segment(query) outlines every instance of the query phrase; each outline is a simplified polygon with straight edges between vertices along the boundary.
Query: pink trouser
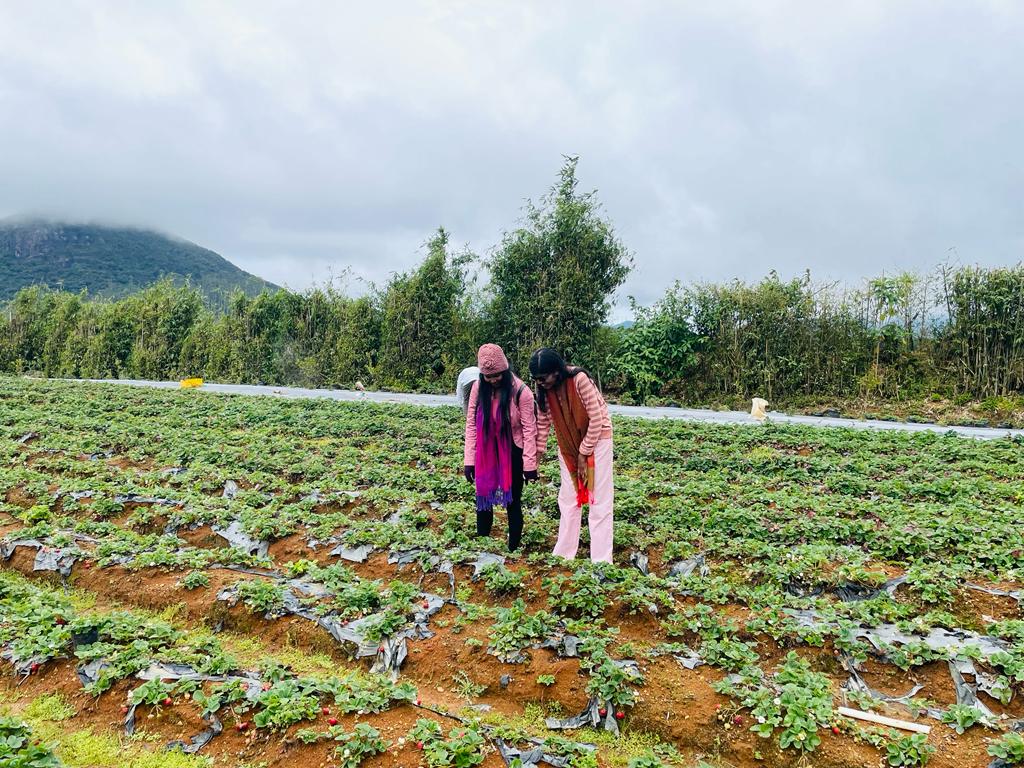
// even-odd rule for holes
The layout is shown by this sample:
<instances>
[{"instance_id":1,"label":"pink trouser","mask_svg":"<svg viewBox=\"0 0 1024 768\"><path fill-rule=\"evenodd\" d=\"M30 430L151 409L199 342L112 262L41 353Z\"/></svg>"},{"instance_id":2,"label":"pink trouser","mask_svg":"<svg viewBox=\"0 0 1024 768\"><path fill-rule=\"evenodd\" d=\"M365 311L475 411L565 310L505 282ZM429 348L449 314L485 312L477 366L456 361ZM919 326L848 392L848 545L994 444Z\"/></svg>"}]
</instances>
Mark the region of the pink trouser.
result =
<instances>
[{"instance_id":1,"label":"pink trouser","mask_svg":"<svg viewBox=\"0 0 1024 768\"><path fill-rule=\"evenodd\" d=\"M594 503L589 505L588 522L590 534L591 560L595 562L612 562L613 544L613 503L614 497L612 471L613 465L613 453L612 438L599 440L595 448L595 474ZM558 497L560 513L559 532L554 554L567 559L574 559L578 550L581 526L582 508L576 504L576 480L570 475L560 451L559 460L561 472L561 485Z\"/></svg>"}]
</instances>

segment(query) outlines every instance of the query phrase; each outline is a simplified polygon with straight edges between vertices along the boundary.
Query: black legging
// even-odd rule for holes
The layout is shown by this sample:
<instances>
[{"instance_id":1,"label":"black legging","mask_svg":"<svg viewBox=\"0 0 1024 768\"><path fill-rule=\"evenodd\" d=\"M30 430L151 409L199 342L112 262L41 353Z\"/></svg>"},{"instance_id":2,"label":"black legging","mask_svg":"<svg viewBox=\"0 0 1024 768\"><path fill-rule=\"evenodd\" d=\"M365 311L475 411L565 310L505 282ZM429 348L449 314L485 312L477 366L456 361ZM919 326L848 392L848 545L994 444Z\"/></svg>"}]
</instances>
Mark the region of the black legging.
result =
<instances>
[{"instance_id":1,"label":"black legging","mask_svg":"<svg viewBox=\"0 0 1024 768\"><path fill-rule=\"evenodd\" d=\"M522 504L523 476L523 450L513 443L512 447L511 462L512 480L511 501L507 507L508 527L508 547L511 552L519 548L523 527ZM486 536L490 535L493 523L493 510L477 511L477 535Z\"/></svg>"}]
</instances>

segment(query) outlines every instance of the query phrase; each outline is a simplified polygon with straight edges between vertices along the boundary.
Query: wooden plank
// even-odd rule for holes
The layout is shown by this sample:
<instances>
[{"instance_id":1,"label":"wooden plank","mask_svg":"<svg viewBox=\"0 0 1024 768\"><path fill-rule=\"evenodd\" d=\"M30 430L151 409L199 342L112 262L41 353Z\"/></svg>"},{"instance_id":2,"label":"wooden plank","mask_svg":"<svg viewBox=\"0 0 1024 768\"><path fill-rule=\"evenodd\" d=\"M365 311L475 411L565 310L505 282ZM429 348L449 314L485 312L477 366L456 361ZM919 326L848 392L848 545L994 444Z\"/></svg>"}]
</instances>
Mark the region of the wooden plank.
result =
<instances>
[{"instance_id":1,"label":"wooden plank","mask_svg":"<svg viewBox=\"0 0 1024 768\"><path fill-rule=\"evenodd\" d=\"M839 707L837 710L838 714L848 717L914 732L921 733L926 735L930 733L931 727L924 724L891 718L873 713L864 711L851 709L846 707Z\"/></svg>"}]
</instances>

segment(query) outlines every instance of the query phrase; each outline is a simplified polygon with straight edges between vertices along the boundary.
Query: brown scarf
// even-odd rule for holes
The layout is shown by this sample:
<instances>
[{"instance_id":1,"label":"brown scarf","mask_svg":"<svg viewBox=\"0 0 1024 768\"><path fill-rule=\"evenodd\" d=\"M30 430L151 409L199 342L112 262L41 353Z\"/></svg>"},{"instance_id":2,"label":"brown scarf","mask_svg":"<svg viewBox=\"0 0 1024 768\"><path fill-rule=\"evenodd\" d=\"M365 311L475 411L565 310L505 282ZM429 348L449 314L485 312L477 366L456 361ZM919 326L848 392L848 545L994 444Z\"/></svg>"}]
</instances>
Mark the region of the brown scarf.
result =
<instances>
[{"instance_id":1,"label":"brown scarf","mask_svg":"<svg viewBox=\"0 0 1024 768\"><path fill-rule=\"evenodd\" d=\"M591 502L594 485L594 469L592 465L588 467L587 482L585 486L580 486L577 479L577 459L580 447L589 427L589 415L577 389L574 375L561 382L558 386L547 392L546 403L551 416L559 449L570 475L577 483L577 500L580 505ZM581 371L576 375L587 375Z\"/></svg>"}]
</instances>

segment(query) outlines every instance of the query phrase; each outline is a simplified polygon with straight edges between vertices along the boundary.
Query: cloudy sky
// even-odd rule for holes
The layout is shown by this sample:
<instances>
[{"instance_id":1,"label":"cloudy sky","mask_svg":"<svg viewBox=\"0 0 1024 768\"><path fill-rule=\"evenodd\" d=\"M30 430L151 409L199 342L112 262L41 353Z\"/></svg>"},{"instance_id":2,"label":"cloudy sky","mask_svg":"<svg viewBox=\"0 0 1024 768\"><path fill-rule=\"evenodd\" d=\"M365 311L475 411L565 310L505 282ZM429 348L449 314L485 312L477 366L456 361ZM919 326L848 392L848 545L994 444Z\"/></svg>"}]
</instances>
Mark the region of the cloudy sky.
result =
<instances>
[{"instance_id":1,"label":"cloudy sky","mask_svg":"<svg viewBox=\"0 0 1024 768\"><path fill-rule=\"evenodd\" d=\"M101 0L0 0L0 217L30 214L151 226L210 247L249 271L300 290L344 271L377 283L419 261L424 240L441 224L458 243L486 255L516 223L525 198L538 199L554 181L565 154L579 154L581 186L597 190L607 215L636 257L636 269L621 294L654 301L671 281L758 279L770 270L857 283L867 275L931 267L954 256L962 263L1016 264L1024 255L1024 5L1008 1L704 2L389 2L105 2Z\"/></svg>"}]
</instances>

